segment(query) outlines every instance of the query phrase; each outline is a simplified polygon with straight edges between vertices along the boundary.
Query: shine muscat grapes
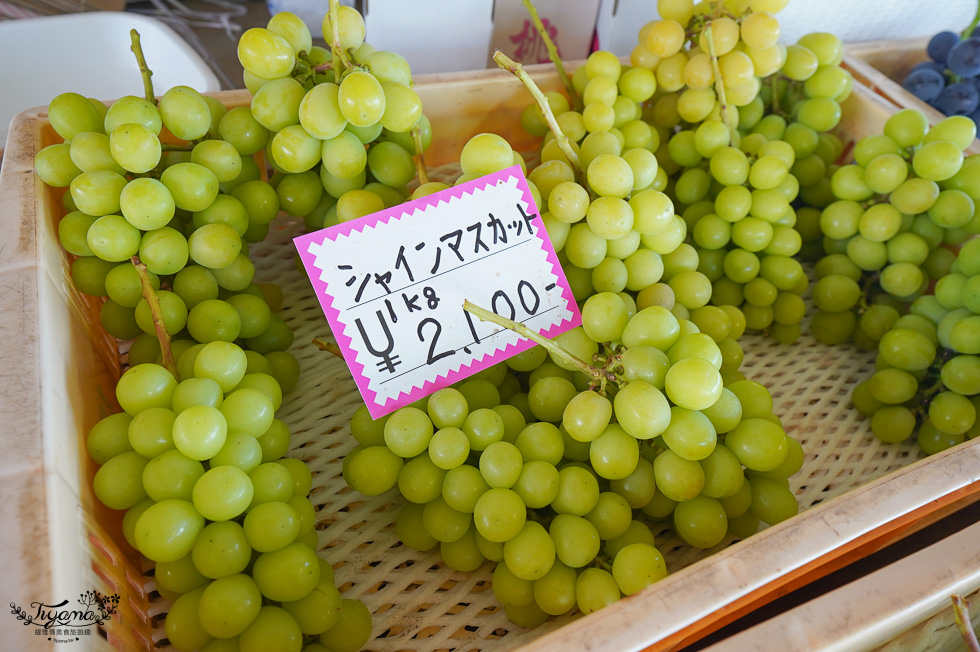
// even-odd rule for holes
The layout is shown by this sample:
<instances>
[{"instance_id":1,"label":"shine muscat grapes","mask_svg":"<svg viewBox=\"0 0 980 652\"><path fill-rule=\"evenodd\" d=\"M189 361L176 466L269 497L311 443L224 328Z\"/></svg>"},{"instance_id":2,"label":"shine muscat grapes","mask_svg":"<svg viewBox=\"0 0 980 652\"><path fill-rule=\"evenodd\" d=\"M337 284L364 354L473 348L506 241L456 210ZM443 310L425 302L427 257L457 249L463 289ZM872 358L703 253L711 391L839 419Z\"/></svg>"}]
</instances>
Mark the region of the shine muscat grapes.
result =
<instances>
[{"instance_id":1,"label":"shine muscat grapes","mask_svg":"<svg viewBox=\"0 0 980 652\"><path fill-rule=\"evenodd\" d=\"M554 339L566 352L559 354L543 344L375 421L362 405L354 414L350 427L358 444L344 460L344 478L351 488L370 496L396 490L406 500L399 509L395 530L405 544L422 552L438 548L445 563L455 570L471 571L488 561L496 564L491 585L513 622L527 627L575 609L587 614L662 579L668 571L651 529L668 520L679 536L693 547L712 548L730 537L749 537L762 523L776 523L797 513L797 504L786 479L800 468L804 455L798 443L786 434L772 410L772 398L762 385L733 374L739 363L726 358L715 339L661 306L650 306L630 316L627 304L614 292L600 292L583 304L583 325ZM737 336L724 309L711 307L713 320L703 319L707 331Z\"/></svg>"},{"instance_id":2,"label":"shine muscat grapes","mask_svg":"<svg viewBox=\"0 0 980 652\"><path fill-rule=\"evenodd\" d=\"M658 90L644 108L644 117L659 133L657 157L667 174L666 191L688 226L688 239L698 252L698 270L712 282L711 304L741 306L750 330L763 331L779 341L792 342L798 339L808 281L798 257L805 243L798 225L797 200L820 201L824 171L840 154L838 140L828 133L840 122L840 103L848 96L853 79L840 66L841 42L830 34L808 34L789 47L778 43L779 23L774 16L786 3L726 3L721 13L707 2L700 5L666 0L658 4L661 19L643 26L630 63L656 72ZM806 220L813 209L799 209Z\"/></svg>"},{"instance_id":3,"label":"shine muscat grapes","mask_svg":"<svg viewBox=\"0 0 980 652\"><path fill-rule=\"evenodd\" d=\"M980 232L980 218L976 216L975 203L980 194L976 179L976 158L963 152L976 136L975 123L962 116L948 117L930 128L924 115L911 108L894 113L885 123L883 133L866 136L855 144L853 163L839 167L829 181L834 200L823 208L818 218L825 255L817 263L813 298L816 309L812 329L816 339L832 345L851 338L865 348L874 349L889 327L918 299L929 301L927 293L938 280L948 275L956 255L954 249Z\"/></svg>"},{"instance_id":4,"label":"shine muscat grapes","mask_svg":"<svg viewBox=\"0 0 980 652\"><path fill-rule=\"evenodd\" d=\"M920 449L928 454L934 454L980 435L980 421L976 418L980 407L980 319L980 240L972 239L961 247L948 273L935 285L935 294L923 295L912 301L909 312L889 322L878 342L876 370L872 376L855 387L852 396L853 405L871 420L871 429L876 437L888 443L900 443L914 436Z\"/></svg>"},{"instance_id":5,"label":"shine muscat grapes","mask_svg":"<svg viewBox=\"0 0 980 652\"><path fill-rule=\"evenodd\" d=\"M305 23L291 13L276 14L266 28L250 28L239 38L238 55L244 69L244 83L253 96L249 107L240 107L242 120L251 123L254 131L266 133L260 148L274 171L271 181L283 212L304 219L311 230L354 219L406 201L410 193L406 187L416 177L416 145L414 132L423 151L431 141L431 127L412 85L411 67L401 54L377 50L365 41L364 17L353 7L339 5L323 16L324 37L333 47L313 46ZM337 43L331 17L336 11Z\"/></svg>"},{"instance_id":6,"label":"shine muscat grapes","mask_svg":"<svg viewBox=\"0 0 980 652\"><path fill-rule=\"evenodd\" d=\"M187 87L176 87L158 99L127 96L107 106L69 92L53 99L48 111L53 128L66 141L39 151L34 167L43 183L64 189L65 215L58 224L59 241L72 257L71 276L76 288L101 300L101 323L110 335L129 342L125 370L115 389L122 412L105 417L89 431L85 445L99 468L92 483L97 498L110 509L124 510L124 538L153 563L157 591L172 604L165 621L166 635L174 648L191 650L234 643L240 650L300 650L311 636L332 650L357 650L370 635L372 615L359 601L343 599L333 583L333 568L316 554L315 508L308 497L313 477L303 462L287 457L290 430L274 415L298 379L299 365L288 350L294 338L290 327L275 313L282 301L281 289L271 284L256 284L247 244L261 240L288 196L264 180L255 156L268 146L271 132L257 121L250 106L231 110ZM309 32L294 15L275 15L268 26L308 50Z\"/></svg>"}]
</instances>

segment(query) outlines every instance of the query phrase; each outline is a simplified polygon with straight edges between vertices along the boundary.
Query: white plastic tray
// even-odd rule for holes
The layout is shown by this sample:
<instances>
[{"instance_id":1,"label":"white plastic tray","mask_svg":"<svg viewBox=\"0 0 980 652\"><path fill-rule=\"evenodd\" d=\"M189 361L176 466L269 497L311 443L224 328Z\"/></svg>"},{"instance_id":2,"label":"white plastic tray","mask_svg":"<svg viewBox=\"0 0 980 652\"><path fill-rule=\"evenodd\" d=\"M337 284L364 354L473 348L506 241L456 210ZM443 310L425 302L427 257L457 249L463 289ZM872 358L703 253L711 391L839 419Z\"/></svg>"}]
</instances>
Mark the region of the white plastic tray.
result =
<instances>
[{"instance_id":1,"label":"white plastic tray","mask_svg":"<svg viewBox=\"0 0 980 652\"><path fill-rule=\"evenodd\" d=\"M219 80L200 56L167 25L153 18L124 12L101 11L5 21L0 21L0 112L0 151L4 148L10 121L17 113L32 107L46 105L59 93L72 91L101 100L111 100L126 95L143 95L143 86L136 60L131 50L130 30L137 29L147 63L152 72L155 93L162 94L173 86L186 85L204 93L221 90Z\"/></svg>"}]
</instances>

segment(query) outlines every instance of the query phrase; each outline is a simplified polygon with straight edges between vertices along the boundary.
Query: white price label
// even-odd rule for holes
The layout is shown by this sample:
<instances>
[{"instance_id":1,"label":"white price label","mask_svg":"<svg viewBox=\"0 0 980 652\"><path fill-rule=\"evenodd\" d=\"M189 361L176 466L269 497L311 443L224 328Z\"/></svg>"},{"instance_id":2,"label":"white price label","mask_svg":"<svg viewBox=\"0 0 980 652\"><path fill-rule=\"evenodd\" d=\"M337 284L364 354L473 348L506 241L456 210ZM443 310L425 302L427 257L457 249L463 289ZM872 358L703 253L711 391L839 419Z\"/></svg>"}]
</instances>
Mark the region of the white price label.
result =
<instances>
[{"instance_id":1,"label":"white price label","mask_svg":"<svg viewBox=\"0 0 980 652\"><path fill-rule=\"evenodd\" d=\"M533 346L533 342L497 325L481 321L462 309L464 299L520 323L550 338L581 324L581 316L519 165L515 166L391 208L296 238L294 242L335 337L372 417L380 417Z\"/></svg>"}]
</instances>

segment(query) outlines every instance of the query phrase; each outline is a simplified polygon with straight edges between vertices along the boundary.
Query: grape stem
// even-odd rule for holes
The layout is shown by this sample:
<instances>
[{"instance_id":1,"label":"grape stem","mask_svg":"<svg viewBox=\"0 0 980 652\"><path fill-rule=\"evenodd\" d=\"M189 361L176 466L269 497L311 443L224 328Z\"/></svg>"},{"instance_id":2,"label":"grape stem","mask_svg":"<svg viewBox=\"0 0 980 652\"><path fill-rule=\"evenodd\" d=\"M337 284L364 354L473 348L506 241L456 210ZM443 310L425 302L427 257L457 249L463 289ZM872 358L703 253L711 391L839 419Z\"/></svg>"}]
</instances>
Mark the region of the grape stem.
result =
<instances>
[{"instance_id":1,"label":"grape stem","mask_svg":"<svg viewBox=\"0 0 980 652\"><path fill-rule=\"evenodd\" d=\"M171 338L166 329L158 296L152 286L146 265L141 262L138 256L132 256L130 260L136 269L141 283L143 296L148 303L157 338L161 348L162 366L172 373L175 379L179 380L176 363L171 346Z\"/></svg>"},{"instance_id":2,"label":"grape stem","mask_svg":"<svg viewBox=\"0 0 980 652\"><path fill-rule=\"evenodd\" d=\"M783 115L780 107L778 87L778 75L774 74L769 77L771 89L771 99L772 111L778 115Z\"/></svg>"},{"instance_id":3,"label":"grape stem","mask_svg":"<svg viewBox=\"0 0 980 652\"><path fill-rule=\"evenodd\" d=\"M953 605L954 619L967 647L970 652L980 652L980 643L971 625L971 621L969 611L969 605L966 599L958 595L953 595L951 598Z\"/></svg>"},{"instance_id":4,"label":"grape stem","mask_svg":"<svg viewBox=\"0 0 980 652\"><path fill-rule=\"evenodd\" d=\"M425 184L429 182L424 156L423 147L421 137L421 129L417 124L410 132L415 150L414 157L415 164L420 184Z\"/></svg>"},{"instance_id":5,"label":"grape stem","mask_svg":"<svg viewBox=\"0 0 980 652\"><path fill-rule=\"evenodd\" d=\"M712 26L712 22L709 21L705 27L704 33L715 81L715 89L719 104L721 121L729 131L729 145L733 143L734 130L730 122L727 109L727 104L724 86L719 65L715 44L713 40Z\"/></svg>"},{"instance_id":6,"label":"grape stem","mask_svg":"<svg viewBox=\"0 0 980 652\"><path fill-rule=\"evenodd\" d=\"M546 338L522 324L496 314L465 300L462 308L477 317L482 321L488 321L510 330L527 339L532 340L563 361L573 366L591 378L599 381L603 390L605 386L606 379L601 370L580 359L557 343Z\"/></svg>"},{"instance_id":7,"label":"grape stem","mask_svg":"<svg viewBox=\"0 0 980 652\"><path fill-rule=\"evenodd\" d=\"M535 100L559 147L575 173L577 179L583 187L587 187L578 155L572 148L568 138L560 128L548 101L540 89L523 68L523 65L509 58L499 50L495 50L493 59L499 67L512 73L524 84Z\"/></svg>"},{"instance_id":8,"label":"grape stem","mask_svg":"<svg viewBox=\"0 0 980 652\"><path fill-rule=\"evenodd\" d=\"M311 342L321 350L332 354L342 360L345 360L343 353L337 344L320 338L314 338Z\"/></svg>"},{"instance_id":9,"label":"grape stem","mask_svg":"<svg viewBox=\"0 0 980 652\"><path fill-rule=\"evenodd\" d=\"M524 5L549 54L549 58L554 65L559 76L573 104L575 110L581 110L582 106L581 98L577 94L573 85L564 68L563 63L557 48L540 18L536 8L531 0L523 0Z\"/></svg>"},{"instance_id":10,"label":"grape stem","mask_svg":"<svg viewBox=\"0 0 980 652\"><path fill-rule=\"evenodd\" d=\"M134 54L137 60L144 87L145 99L151 103L156 104L154 92L151 78L153 73L148 67L140 43L140 35L136 29L132 29L130 33L131 35L131 50Z\"/></svg>"},{"instance_id":11,"label":"grape stem","mask_svg":"<svg viewBox=\"0 0 980 652\"><path fill-rule=\"evenodd\" d=\"M973 20L969 26L963 31L961 35L961 39L965 39L971 36L977 27L980 23L980 1L978 1L978 5L977 12Z\"/></svg>"},{"instance_id":12,"label":"grape stem","mask_svg":"<svg viewBox=\"0 0 980 652\"><path fill-rule=\"evenodd\" d=\"M329 0L329 11L331 26L331 39L330 43L332 53L335 59L334 68L339 69L337 62L342 66L342 70L346 70L352 67L352 63L346 53L341 46L339 27L339 0ZM341 82L339 74L337 78L337 83Z\"/></svg>"}]
</instances>

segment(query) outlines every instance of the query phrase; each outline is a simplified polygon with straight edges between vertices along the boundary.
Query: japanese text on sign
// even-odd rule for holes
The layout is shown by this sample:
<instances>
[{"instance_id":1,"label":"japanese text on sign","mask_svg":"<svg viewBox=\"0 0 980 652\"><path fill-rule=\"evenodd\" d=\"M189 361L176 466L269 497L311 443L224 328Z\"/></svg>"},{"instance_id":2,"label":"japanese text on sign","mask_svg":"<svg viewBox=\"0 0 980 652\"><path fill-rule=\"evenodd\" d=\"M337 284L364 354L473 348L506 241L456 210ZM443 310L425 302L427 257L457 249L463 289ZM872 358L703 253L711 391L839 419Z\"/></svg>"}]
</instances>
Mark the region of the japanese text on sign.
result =
<instances>
[{"instance_id":1,"label":"japanese text on sign","mask_svg":"<svg viewBox=\"0 0 980 652\"><path fill-rule=\"evenodd\" d=\"M493 324L482 322L461 308L465 299L522 324L550 338L580 324L582 320L519 165L513 167L359 219L299 237L294 241L334 335L370 412L375 419L529 348L535 343Z\"/></svg>"}]
</instances>

